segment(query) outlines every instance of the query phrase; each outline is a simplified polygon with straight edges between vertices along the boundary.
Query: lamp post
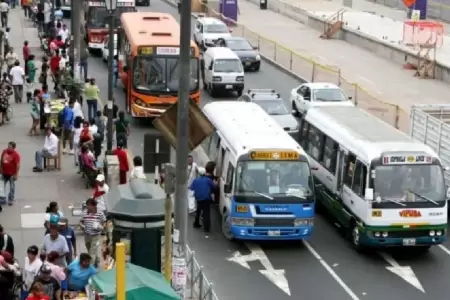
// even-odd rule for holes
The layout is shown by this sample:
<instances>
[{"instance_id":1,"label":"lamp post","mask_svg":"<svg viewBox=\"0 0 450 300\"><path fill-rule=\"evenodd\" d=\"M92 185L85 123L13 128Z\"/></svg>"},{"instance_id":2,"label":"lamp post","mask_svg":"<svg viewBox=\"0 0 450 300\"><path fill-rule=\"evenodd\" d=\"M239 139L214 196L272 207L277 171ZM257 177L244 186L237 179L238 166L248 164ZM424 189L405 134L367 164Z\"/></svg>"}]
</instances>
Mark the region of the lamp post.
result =
<instances>
[{"instance_id":1,"label":"lamp post","mask_svg":"<svg viewBox=\"0 0 450 300\"><path fill-rule=\"evenodd\" d=\"M114 102L113 97L113 74L114 44L114 30L115 12L117 5L118 0L105 0L105 4L107 9L109 13L109 25L108 56L108 101L107 108L108 106L107 125L107 153L111 153L112 149L113 122L113 106Z\"/></svg>"}]
</instances>

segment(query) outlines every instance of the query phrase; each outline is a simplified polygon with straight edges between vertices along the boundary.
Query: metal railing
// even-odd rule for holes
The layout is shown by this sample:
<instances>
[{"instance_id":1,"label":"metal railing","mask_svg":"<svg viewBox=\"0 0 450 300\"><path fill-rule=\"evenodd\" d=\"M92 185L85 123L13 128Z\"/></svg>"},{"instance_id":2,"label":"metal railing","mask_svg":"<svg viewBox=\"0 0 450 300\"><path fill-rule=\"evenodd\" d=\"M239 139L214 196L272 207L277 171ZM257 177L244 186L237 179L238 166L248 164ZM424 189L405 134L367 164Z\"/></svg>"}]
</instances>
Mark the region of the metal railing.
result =
<instances>
[{"instance_id":1,"label":"metal railing","mask_svg":"<svg viewBox=\"0 0 450 300\"><path fill-rule=\"evenodd\" d=\"M405 132L409 132L409 114L399 106L384 100L380 99L360 84L356 82L352 82L344 77L338 67L322 64L296 52L274 41L263 36L232 20L228 19L216 11L206 6L204 12L209 16L221 19L233 26L232 35L244 37L250 41L253 45L258 47L260 54L273 61L282 67L288 70L309 82L326 82L333 83L341 87L353 101L355 105L365 110L388 123Z\"/></svg>"}]
</instances>

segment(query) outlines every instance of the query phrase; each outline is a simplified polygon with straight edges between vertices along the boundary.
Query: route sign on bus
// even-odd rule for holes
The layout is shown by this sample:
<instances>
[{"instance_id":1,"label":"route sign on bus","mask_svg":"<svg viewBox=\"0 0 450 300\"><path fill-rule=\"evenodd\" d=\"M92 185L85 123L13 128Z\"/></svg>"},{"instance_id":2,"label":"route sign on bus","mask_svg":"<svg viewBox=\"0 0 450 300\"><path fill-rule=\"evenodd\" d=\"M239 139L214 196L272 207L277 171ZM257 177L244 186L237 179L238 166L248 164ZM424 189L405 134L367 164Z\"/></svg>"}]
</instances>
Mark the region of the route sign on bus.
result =
<instances>
[{"instance_id":1,"label":"route sign on bus","mask_svg":"<svg viewBox=\"0 0 450 300\"><path fill-rule=\"evenodd\" d=\"M253 160L298 160L299 158L299 153L295 151L252 151L250 154L250 158Z\"/></svg>"},{"instance_id":2,"label":"route sign on bus","mask_svg":"<svg viewBox=\"0 0 450 300\"><path fill-rule=\"evenodd\" d=\"M385 165L406 164L428 164L432 163L432 157L430 156L418 155L393 155L391 156L384 156L383 159L383 164Z\"/></svg>"}]
</instances>

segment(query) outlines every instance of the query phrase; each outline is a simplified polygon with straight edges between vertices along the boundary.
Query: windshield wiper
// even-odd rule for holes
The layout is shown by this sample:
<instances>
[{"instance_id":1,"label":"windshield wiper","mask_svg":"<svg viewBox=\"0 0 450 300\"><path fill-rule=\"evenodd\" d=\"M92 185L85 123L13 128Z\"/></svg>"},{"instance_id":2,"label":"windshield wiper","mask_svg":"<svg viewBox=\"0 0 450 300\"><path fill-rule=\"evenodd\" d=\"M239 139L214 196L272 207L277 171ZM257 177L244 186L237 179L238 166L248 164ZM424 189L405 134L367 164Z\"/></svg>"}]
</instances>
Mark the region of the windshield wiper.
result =
<instances>
[{"instance_id":1,"label":"windshield wiper","mask_svg":"<svg viewBox=\"0 0 450 300\"><path fill-rule=\"evenodd\" d=\"M439 204L439 203L427 197L415 192L411 190L409 190L409 192L416 196L421 198L434 204L438 206Z\"/></svg>"},{"instance_id":2,"label":"windshield wiper","mask_svg":"<svg viewBox=\"0 0 450 300\"><path fill-rule=\"evenodd\" d=\"M274 198L266 194L255 191L253 191L254 193L264 197L270 200L274 200Z\"/></svg>"},{"instance_id":3,"label":"windshield wiper","mask_svg":"<svg viewBox=\"0 0 450 300\"><path fill-rule=\"evenodd\" d=\"M381 199L389 202L395 203L401 206L405 207L406 205L406 204L399 202L399 201L387 198L383 198Z\"/></svg>"}]
</instances>

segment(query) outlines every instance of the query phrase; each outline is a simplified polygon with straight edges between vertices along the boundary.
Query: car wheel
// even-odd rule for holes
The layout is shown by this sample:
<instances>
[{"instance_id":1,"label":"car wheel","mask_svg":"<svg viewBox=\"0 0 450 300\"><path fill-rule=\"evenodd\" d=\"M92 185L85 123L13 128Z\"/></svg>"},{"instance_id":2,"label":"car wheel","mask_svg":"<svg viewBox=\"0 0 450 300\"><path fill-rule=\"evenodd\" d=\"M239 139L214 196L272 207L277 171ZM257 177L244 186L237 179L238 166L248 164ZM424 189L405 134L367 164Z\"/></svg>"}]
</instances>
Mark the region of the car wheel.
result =
<instances>
[{"instance_id":1,"label":"car wheel","mask_svg":"<svg viewBox=\"0 0 450 300\"><path fill-rule=\"evenodd\" d=\"M362 245L361 244L360 236L360 232L357 224L356 221L352 221L354 222L351 222L351 226L349 226L349 230L351 231L349 235L351 239L351 242L353 247L357 252L361 252L364 250L364 246Z\"/></svg>"},{"instance_id":2,"label":"car wheel","mask_svg":"<svg viewBox=\"0 0 450 300\"><path fill-rule=\"evenodd\" d=\"M260 66L258 66L254 68L254 71L257 72L260 70Z\"/></svg>"},{"instance_id":3,"label":"car wheel","mask_svg":"<svg viewBox=\"0 0 450 300\"><path fill-rule=\"evenodd\" d=\"M231 219L227 210L226 209L223 213L222 218L222 231L225 238L230 241L234 240L234 237L232 233L231 226Z\"/></svg>"}]
</instances>

